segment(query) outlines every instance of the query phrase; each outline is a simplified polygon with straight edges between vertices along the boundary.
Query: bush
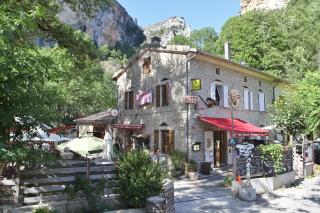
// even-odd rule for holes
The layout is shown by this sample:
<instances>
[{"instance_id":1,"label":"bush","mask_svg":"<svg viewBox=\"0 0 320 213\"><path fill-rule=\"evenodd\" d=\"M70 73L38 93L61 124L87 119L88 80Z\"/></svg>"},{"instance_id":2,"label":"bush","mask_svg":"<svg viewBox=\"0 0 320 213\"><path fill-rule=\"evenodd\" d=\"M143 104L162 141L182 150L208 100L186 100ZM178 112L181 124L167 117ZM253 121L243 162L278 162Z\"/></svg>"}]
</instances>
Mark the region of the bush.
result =
<instances>
[{"instance_id":1,"label":"bush","mask_svg":"<svg viewBox=\"0 0 320 213\"><path fill-rule=\"evenodd\" d=\"M104 207L101 203L101 199L104 194L104 189L107 181L104 179L100 179L97 183L93 184L89 179L78 176L77 175L75 181L73 185L67 185L64 192L68 194L68 196L71 200L75 200L77 197L78 192L81 191L83 192L88 204L88 210L91 212L100 212Z\"/></svg>"},{"instance_id":2,"label":"bush","mask_svg":"<svg viewBox=\"0 0 320 213\"><path fill-rule=\"evenodd\" d=\"M282 171L283 167L283 156L284 150L282 145L278 144L269 144L265 145L260 145L259 148L260 149L262 154L262 158L264 161L271 160L273 161L274 165L275 172L278 174Z\"/></svg>"},{"instance_id":3,"label":"bush","mask_svg":"<svg viewBox=\"0 0 320 213\"><path fill-rule=\"evenodd\" d=\"M146 199L151 196L159 195L162 190L164 182L167 176L167 172L164 165L157 163L153 163L149 155L142 150L135 150L121 156L119 160L118 175L118 186L117 191L120 195L120 199L129 207L141 207L145 206Z\"/></svg>"},{"instance_id":4,"label":"bush","mask_svg":"<svg viewBox=\"0 0 320 213\"><path fill-rule=\"evenodd\" d=\"M197 172L197 165L196 161L192 160L191 160L187 163L186 164L186 171L191 172Z\"/></svg>"},{"instance_id":5,"label":"bush","mask_svg":"<svg viewBox=\"0 0 320 213\"><path fill-rule=\"evenodd\" d=\"M47 207L40 207L42 208L38 208L32 211L32 213L57 213L57 211L55 210L50 209Z\"/></svg>"},{"instance_id":6,"label":"bush","mask_svg":"<svg viewBox=\"0 0 320 213\"><path fill-rule=\"evenodd\" d=\"M178 170L184 169L184 167L187 162L187 154L184 152L176 150L173 151L169 154L172 162L174 166L175 169Z\"/></svg>"}]
</instances>

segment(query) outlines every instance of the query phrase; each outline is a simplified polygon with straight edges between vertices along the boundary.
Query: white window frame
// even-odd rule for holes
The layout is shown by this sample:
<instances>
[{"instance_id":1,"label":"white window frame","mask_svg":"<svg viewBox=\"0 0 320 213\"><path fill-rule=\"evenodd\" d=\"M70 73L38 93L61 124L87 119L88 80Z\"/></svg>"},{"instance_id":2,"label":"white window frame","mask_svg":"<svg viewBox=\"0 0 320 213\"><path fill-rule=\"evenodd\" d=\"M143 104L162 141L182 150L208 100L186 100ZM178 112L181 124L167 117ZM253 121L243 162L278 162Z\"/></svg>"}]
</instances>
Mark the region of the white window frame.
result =
<instances>
[{"instance_id":1,"label":"white window frame","mask_svg":"<svg viewBox=\"0 0 320 213\"><path fill-rule=\"evenodd\" d=\"M266 111L265 102L266 104L265 98L265 94L263 92L259 92L258 95L259 110L260 112L264 112Z\"/></svg>"},{"instance_id":2,"label":"white window frame","mask_svg":"<svg viewBox=\"0 0 320 213\"><path fill-rule=\"evenodd\" d=\"M219 107L220 106L228 108L229 106L228 97L229 89L227 85L218 83L214 81L210 83L210 98L214 100L216 100L216 90L218 91L220 99L219 103Z\"/></svg>"},{"instance_id":3,"label":"white window frame","mask_svg":"<svg viewBox=\"0 0 320 213\"><path fill-rule=\"evenodd\" d=\"M253 92L248 89L244 89L243 93L244 107L245 110L254 110L253 97Z\"/></svg>"}]
</instances>

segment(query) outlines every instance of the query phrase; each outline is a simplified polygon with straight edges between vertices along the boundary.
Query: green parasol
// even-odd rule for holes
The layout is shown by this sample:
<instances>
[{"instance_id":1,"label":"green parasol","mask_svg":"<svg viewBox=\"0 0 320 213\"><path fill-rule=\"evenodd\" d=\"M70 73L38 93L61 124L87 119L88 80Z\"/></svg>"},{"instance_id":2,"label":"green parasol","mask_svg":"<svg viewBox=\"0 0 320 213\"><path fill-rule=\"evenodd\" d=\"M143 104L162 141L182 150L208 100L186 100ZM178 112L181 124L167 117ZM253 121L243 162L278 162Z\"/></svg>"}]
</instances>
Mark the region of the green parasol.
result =
<instances>
[{"instance_id":1,"label":"green parasol","mask_svg":"<svg viewBox=\"0 0 320 213\"><path fill-rule=\"evenodd\" d=\"M57 148L60 152L63 152L65 148L66 147L67 147L74 152L80 154L80 155L84 155L89 154L89 152L101 150L103 149L103 143L104 143L103 139L102 139L95 137L83 137L81 138L77 138L65 143L58 145Z\"/></svg>"}]
</instances>

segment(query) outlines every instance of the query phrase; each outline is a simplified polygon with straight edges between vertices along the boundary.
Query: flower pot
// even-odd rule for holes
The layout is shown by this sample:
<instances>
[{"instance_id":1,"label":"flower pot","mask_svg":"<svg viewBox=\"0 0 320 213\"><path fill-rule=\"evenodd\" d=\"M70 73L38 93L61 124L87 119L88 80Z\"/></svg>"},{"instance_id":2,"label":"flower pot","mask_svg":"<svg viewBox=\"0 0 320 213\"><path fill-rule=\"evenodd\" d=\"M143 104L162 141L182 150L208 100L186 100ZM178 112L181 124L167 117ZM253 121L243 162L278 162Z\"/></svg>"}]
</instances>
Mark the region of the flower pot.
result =
<instances>
[{"instance_id":1,"label":"flower pot","mask_svg":"<svg viewBox=\"0 0 320 213\"><path fill-rule=\"evenodd\" d=\"M191 171L187 172L186 176L191 180L198 180L199 175L198 172L189 172Z\"/></svg>"}]
</instances>

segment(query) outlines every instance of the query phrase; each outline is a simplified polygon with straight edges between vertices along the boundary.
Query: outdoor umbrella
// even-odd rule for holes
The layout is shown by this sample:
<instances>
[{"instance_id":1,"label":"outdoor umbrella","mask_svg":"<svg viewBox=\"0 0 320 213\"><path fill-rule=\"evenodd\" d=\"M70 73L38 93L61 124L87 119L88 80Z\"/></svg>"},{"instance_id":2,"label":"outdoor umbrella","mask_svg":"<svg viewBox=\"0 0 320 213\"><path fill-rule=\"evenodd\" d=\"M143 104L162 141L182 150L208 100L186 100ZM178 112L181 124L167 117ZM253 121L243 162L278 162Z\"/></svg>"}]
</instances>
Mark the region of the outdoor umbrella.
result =
<instances>
[{"instance_id":1,"label":"outdoor umbrella","mask_svg":"<svg viewBox=\"0 0 320 213\"><path fill-rule=\"evenodd\" d=\"M57 148L60 152L63 152L65 147L67 147L74 152L79 154L81 155L85 155L89 154L89 152L101 150L103 149L103 146L104 140L96 137L84 137L80 138L77 138L65 143L58 145Z\"/></svg>"}]
</instances>

